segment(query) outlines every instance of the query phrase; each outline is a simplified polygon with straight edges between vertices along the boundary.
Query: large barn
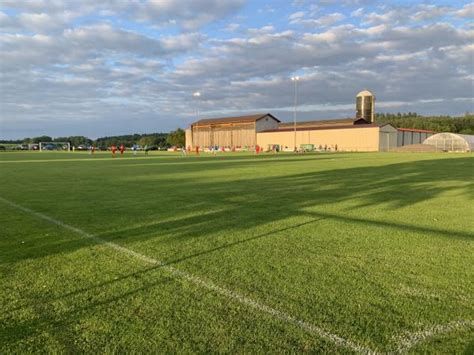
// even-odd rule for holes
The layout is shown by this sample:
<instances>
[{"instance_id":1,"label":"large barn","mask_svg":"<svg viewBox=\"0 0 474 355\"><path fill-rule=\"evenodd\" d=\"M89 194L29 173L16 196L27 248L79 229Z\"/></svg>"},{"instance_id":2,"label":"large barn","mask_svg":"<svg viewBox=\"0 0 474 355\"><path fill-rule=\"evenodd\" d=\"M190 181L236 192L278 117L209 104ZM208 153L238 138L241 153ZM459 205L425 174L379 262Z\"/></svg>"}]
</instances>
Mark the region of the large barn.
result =
<instances>
[{"instance_id":1,"label":"large barn","mask_svg":"<svg viewBox=\"0 0 474 355\"><path fill-rule=\"evenodd\" d=\"M293 151L295 147L299 148L303 145L312 145L316 148L323 147L331 150L346 151L387 151L397 146L397 130L389 124L380 124L370 123L363 119L345 119L299 122L296 127L291 123L280 123L279 119L270 114L260 114L256 115L207 119L203 119L194 123L186 131L186 147L194 147L198 146L204 150L210 146L226 147L231 149L238 148L253 150L257 144L266 151L277 145L280 149Z\"/></svg>"},{"instance_id":2,"label":"large barn","mask_svg":"<svg viewBox=\"0 0 474 355\"><path fill-rule=\"evenodd\" d=\"M186 131L186 147L199 147L204 149L217 146L232 149L244 149L253 150L257 145L266 150L279 149L292 151L301 147L311 145L315 148L343 151L388 151L400 146L418 144L435 133L425 130L401 128L397 129L389 124L379 124L375 122L375 97L369 90L364 90L356 96L356 118L281 123L279 119L269 113L235 117L202 119L192 124Z\"/></svg>"},{"instance_id":3,"label":"large barn","mask_svg":"<svg viewBox=\"0 0 474 355\"><path fill-rule=\"evenodd\" d=\"M274 129L278 129L280 120L268 113L244 116L203 119L193 123L186 131L186 147L207 147L214 146L234 148L244 148L251 149L257 145L257 133L265 130Z\"/></svg>"}]
</instances>

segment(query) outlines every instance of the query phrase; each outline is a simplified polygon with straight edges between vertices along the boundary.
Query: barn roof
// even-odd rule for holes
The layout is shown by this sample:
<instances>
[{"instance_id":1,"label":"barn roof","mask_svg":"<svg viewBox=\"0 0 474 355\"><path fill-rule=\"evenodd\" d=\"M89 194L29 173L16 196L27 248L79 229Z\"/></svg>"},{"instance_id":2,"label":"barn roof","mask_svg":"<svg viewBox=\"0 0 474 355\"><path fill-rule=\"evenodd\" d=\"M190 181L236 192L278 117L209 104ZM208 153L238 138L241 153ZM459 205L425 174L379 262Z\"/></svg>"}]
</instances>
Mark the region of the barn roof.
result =
<instances>
[{"instance_id":1,"label":"barn roof","mask_svg":"<svg viewBox=\"0 0 474 355\"><path fill-rule=\"evenodd\" d=\"M344 129L350 129L371 128L388 126L392 126L387 123L385 124L361 124L355 125L351 124L347 125L337 125L315 126L301 126L296 128L297 131L323 130ZM283 128L269 130L265 130L258 133L281 132L287 132L294 131L294 128L288 127Z\"/></svg>"},{"instance_id":2,"label":"barn roof","mask_svg":"<svg viewBox=\"0 0 474 355\"><path fill-rule=\"evenodd\" d=\"M397 128L398 131L412 132L423 133L435 133L434 131L428 130L419 129L405 128Z\"/></svg>"},{"instance_id":3,"label":"barn roof","mask_svg":"<svg viewBox=\"0 0 474 355\"><path fill-rule=\"evenodd\" d=\"M301 121L297 122L297 127L327 127L344 126L353 125L368 124L371 123L362 118L357 119L351 118L345 118L341 119L327 119L323 120ZM293 122L283 122L278 126L283 129L295 126Z\"/></svg>"},{"instance_id":4,"label":"barn roof","mask_svg":"<svg viewBox=\"0 0 474 355\"><path fill-rule=\"evenodd\" d=\"M345 118L343 119L333 119L319 120L305 121L301 121L297 122L297 127L309 127L307 126L314 127L328 126L343 125L351 125L355 122L353 118ZM293 127L295 123L291 122L284 122L279 125L282 128Z\"/></svg>"},{"instance_id":5,"label":"barn roof","mask_svg":"<svg viewBox=\"0 0 474 355\"><path fill-rule=\"evenodd\" d=\"M282 122L277 118L269 113L263 113L265 114L260 113L260 114L241 116L230 117L212 118L202 119L196 122L192 123L192 125L208 125L228 123L248 123L255 122L259 120L268 116L272 118L278 122Z\"/></svg>"}]
</instances>

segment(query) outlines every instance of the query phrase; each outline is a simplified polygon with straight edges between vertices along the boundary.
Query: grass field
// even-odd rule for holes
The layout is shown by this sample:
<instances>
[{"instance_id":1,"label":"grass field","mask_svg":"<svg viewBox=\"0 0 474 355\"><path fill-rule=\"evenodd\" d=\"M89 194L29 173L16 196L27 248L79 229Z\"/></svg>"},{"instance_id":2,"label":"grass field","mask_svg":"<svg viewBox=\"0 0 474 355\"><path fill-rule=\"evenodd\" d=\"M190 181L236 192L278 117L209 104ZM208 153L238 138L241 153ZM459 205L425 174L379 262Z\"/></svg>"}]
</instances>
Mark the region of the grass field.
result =
<instances>
[{"instance_id":1,"label":"grass field","mask_svg":"<svg viewBox=\"0 0 474 355\"><path fill-rule=\"evenodd\" d=\"M474 155L464 154L394 154L244 155L184 157L170 153L112 159L106 154L22 152L0 154L0 283L0 353L37 352L301 352L437 352L474 353Z\"/></svg>"}]
</instances>

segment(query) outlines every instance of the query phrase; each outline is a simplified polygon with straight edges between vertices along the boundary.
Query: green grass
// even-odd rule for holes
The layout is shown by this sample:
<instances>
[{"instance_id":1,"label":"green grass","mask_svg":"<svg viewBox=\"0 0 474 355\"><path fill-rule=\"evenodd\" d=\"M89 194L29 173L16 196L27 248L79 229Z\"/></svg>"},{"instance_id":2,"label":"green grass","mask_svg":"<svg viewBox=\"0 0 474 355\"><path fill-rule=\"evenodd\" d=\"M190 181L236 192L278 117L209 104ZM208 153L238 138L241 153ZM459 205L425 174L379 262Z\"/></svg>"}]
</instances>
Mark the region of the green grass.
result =
<instances>
[{"instance_id":1,"label":"green grass","mask_svg":"<svg viewBox=\"0 0 474 355\"><path fill-rule=\"evenodd\" d=\"M111 159L108 153L97 153L94 157L81 153L0 153L0 197L159 261L241 295L374 351L446 352L471 353L474 347L474 158L472 154L370 154L266 155L228 154L221 156L184 157L170 153ZM176 275L165 268L151 264L14 207L0 199L0 353L37 352L332 352L347 353L351 350L317 334ZM404 339L416 339L411 348L400 348ZM437 328L434 334L418 333Z\"/></svg>"}]
</instances>

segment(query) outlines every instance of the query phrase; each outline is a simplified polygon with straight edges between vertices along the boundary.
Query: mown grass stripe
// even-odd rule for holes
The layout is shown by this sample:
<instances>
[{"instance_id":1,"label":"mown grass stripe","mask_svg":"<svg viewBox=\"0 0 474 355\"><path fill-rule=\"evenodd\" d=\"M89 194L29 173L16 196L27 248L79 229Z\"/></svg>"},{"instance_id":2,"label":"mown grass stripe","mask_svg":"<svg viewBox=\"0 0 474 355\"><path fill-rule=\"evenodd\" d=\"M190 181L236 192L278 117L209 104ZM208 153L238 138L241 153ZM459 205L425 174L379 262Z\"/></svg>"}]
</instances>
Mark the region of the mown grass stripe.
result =
<instances>
[{"instance_id":1,"label":"mown grass stripe","mask_svg":"<svg viewBox=\"0 0 474 355\"><path fill-rule=\"evenodd\" d=\"M28 208L15 203L0 196L0 201L10 206L73 232L85 238L90 239L107 246L117 251L135 258L149 264L156 266L160 266L165 270L174 276L184 279L196 285L207 289L264 313L268 314L277 319L291 324L331 342L335 345L341 347L360 353L374 354L378 352L371 349L327 331L322 328L297 318L291 315L271 307L235 292L219 286L198 277L194 275L167 265L160 261L119 245L115 243L106 241L80 229Z\"/></svg>"}]
</instances>

